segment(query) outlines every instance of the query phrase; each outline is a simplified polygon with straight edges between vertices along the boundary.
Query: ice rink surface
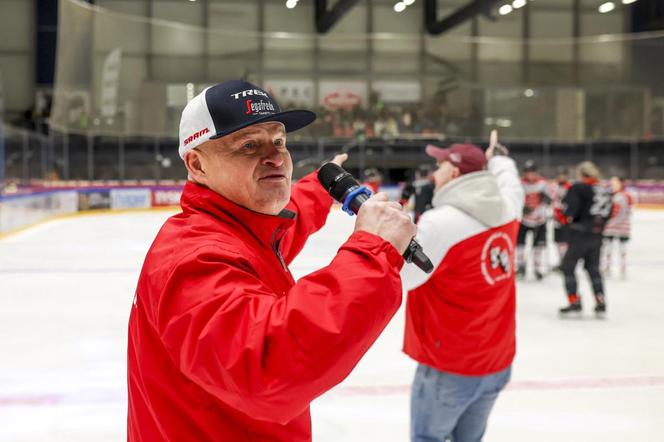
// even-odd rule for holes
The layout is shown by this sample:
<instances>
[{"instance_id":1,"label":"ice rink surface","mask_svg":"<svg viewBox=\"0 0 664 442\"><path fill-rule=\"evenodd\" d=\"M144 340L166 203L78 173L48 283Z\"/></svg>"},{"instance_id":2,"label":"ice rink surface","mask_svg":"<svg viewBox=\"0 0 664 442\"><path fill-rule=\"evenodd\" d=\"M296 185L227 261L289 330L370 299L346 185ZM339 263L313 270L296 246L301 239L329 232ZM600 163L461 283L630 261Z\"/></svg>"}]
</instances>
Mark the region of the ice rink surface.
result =
<instances>
[{"instance_id":1,"label":"ice rink surface","mask_svg":"<svg viewBox=\"0 0 664 442\"><path fill-rule=\"evenodd\" d=\"M126 328L136 282L144 255L161 224L172 212L159 211L124 214L90 215L48 222L0 241L0 441L99 442L126 440ZM539 283L531 279L518 283L518 352L510 385L498 399L484 441L591 442L664 441L664 211L638 210L635 216L635 228L629 248L630 265L627 280L607 279L608 315L604 321L592 318L593 304L585 275L581 275L585 314L583 320L558 319L556 311L564 301L561 276L552 273ZM314 442L408 441L409 387L416 365L401 352L404 319L402 308L372 349L344 382L312 404ZM337 210L332 212L325 228L313 237L291 268L297 278L327 264L353 227L353 219Z\"/></svg>"}]
</instances>

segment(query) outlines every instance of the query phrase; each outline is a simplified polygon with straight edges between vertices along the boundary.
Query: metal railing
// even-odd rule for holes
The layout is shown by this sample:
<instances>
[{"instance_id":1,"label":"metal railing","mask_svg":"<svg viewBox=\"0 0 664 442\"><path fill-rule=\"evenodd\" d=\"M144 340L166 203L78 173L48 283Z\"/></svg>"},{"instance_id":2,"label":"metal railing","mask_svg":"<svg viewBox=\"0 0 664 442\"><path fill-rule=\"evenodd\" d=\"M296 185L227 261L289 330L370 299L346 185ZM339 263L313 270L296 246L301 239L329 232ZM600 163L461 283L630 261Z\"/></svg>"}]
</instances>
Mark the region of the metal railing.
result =
<instances>
[{"instance_id":1,"label":"metal railing","mask_svg":"<svg viewBox=\"0 0 664 442\"><path fill-rule=\"evenodd\" d=\"M178 140L170 137L152 137L106 136L87 134L73 134L51 130L48 135L4 125L0 132L4 151L4 165L0 173L6 181L26 182L32 180L111 180L115 181L148 180L159 182L186 179L186 174L178 154ZM423 137L369 138L299 137L294 135L289 138L289 147L295 168L295 177L315 169L323 161L342 151L351 154L346 166L360 178L367 167L377 168L382 172L387 182L398 182L408 179L409 171L424 163L433 161L424 154L424 146L429 143L445 146L455 142L471 142L484 147L487 143L485 139ZM590 140L574 143L564 143L545 140L501 140L511 151L518 164L530 158L537 163L543 175L552 177L561 166L569 171L582 160L594 160L606 176L619 175L632 179L664 179L664 138L647 141L637 139L607 140Z\"/></svg>"}]
</instances>

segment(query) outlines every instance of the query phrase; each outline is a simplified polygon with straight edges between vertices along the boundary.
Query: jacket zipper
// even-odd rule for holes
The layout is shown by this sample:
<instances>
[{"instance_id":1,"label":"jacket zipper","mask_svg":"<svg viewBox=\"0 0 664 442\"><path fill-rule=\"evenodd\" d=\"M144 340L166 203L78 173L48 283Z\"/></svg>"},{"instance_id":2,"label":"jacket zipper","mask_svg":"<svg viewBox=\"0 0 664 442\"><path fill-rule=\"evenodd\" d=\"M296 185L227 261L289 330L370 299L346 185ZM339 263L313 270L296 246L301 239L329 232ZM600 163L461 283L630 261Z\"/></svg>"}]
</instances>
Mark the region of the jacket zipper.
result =
<instances>
[{"instance_id":1,"label":"jacket zipper","mask_svg":"<svg viewBox=\"0 0 664 442\"><path fill-rule=\"evenodd\" d=\"M273 235L272 246L273 250L275 253L284 271L288 272L288 269L284 260L279 250L279 246L281 241L280 237L279 240L275 241L276 236L280 230L280 228L278 228Z\"/></svg>"}]
</instances>

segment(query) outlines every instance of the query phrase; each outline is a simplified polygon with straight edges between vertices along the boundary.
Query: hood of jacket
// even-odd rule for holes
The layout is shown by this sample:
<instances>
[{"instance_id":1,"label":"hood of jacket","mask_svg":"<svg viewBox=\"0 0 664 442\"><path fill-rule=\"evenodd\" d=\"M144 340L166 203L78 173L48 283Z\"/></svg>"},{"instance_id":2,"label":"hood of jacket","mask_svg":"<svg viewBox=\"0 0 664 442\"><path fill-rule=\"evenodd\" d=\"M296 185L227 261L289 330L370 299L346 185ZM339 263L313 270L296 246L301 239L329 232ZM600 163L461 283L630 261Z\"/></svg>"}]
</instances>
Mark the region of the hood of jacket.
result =
<instances>
[{"instance_id":1,"label":"hood of jacket","mask_svg":"<svg viewBox=\"0 0 664 442\"><path fill-rule=\"evenodd\" d=\"M508 210L501 194L495 177L490 171L480 171L463 175L454 179L435 191L433 201L434 208L450 205L464 212L488 226L493 227L503 224L505 219L505 211Z\"/></svg>"}]
</instances>

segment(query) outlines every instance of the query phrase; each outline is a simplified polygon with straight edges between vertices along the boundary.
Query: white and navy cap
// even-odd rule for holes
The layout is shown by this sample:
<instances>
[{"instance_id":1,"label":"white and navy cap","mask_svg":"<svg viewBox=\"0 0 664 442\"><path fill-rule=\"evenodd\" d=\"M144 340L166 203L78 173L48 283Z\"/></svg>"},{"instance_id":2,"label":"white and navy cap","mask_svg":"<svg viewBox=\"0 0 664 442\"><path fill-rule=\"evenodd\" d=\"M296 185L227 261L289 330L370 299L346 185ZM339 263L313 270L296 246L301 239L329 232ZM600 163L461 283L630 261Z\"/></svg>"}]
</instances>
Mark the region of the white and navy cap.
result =
<instances>
[{"instance_id":1,"label":"white and navy cap","mask_svg":"<svg viewBox=\"0 0 664 442\"><path fill-rule=\"evenodd\" d=\"M179 156L184 159L185 153L197 146L211 139L217 139L253 124L271 121L283 123L287 133L303 128L315 120L316 116L313 112L306 110L296 110L282 111L276 102L267 92L253 84L240 80L231 80L207 88L191 100L185 107L182 113L179 130Z\"/></svg>"}]
</instances>

